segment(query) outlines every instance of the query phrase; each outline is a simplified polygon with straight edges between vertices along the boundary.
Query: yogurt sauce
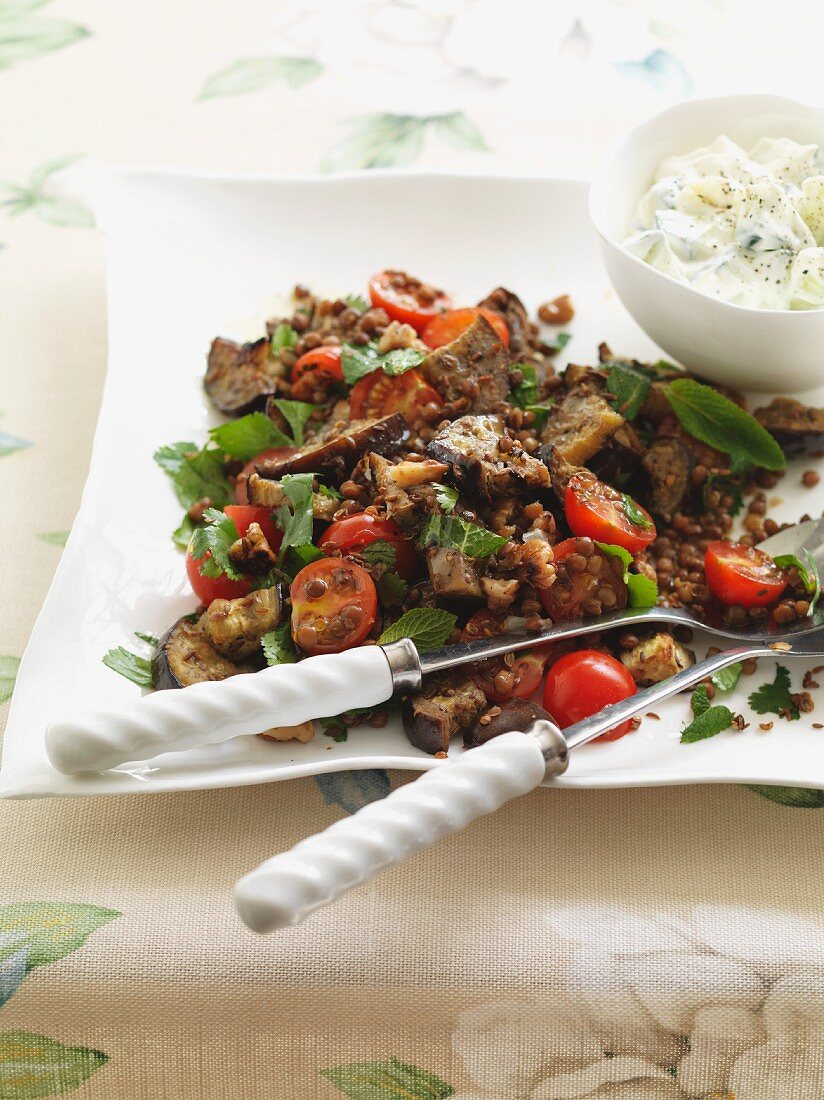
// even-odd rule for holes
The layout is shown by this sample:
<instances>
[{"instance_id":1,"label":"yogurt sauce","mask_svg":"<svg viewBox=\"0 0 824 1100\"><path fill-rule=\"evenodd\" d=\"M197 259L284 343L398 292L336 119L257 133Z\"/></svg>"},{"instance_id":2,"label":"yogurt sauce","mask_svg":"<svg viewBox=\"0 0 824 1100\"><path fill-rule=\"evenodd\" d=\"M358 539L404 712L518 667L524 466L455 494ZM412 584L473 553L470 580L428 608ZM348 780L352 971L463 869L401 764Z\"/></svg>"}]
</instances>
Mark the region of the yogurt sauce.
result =
<instances>
[{"instance_id":1,"label":"yogurt sauce","mask_svg":"<svg viewBox=\"0 0 824 1100\"><path fill-rule=\"evenodd\" d=\"M706 147L663 161L652 186L639 203L631 235L624 243L628 250L651 265L707 295L752 308L801 310L824 307L824 148L814 144L802 145L785 138L761 138L748 153L723 134Z\"/></svg>"}]
</instances>

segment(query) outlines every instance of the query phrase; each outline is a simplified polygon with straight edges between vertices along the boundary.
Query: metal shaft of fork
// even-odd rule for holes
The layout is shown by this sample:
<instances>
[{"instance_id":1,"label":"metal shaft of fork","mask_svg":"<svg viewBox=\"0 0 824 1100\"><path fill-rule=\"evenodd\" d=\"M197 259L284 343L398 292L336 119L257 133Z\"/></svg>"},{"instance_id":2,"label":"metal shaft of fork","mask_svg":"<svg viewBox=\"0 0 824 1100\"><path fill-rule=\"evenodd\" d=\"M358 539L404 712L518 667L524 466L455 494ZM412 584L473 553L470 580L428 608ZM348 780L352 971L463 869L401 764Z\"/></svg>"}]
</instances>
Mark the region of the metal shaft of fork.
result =
<instances>
[{"instance_id":1,"label":"metal shaft of fork","mask_svg":"<svg viewBox=\"0 0 824 1100\"><path fill-rule=\"evenodd\" d=\"M681 691L694 685L722 668L746 659L769 657L776 659L797 655L816 656L808 652L793 653L792 649L785 650L762 644L737 647L722 651L699 662L691 667L620 702L608 706L597 714L565 728L563 734L570 750L589 741L641 713Z\"/></svg>"}]
</instances>

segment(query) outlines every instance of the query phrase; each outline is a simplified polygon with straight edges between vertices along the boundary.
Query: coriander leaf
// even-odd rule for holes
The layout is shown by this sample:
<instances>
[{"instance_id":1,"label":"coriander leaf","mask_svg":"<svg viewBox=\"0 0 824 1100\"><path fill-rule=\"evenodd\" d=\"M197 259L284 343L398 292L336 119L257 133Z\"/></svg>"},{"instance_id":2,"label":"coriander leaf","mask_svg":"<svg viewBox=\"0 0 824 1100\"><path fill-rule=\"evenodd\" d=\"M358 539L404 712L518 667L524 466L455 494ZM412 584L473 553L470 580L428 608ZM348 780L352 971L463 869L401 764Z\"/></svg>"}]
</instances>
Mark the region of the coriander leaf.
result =
<instances>
[{"instance_id":1,"label":"coriander leaf","mask_svg":"<svg viewBox=\"0 0 824 1100\"><path fill-rule=\"evenodd\" d=\"M195 454L200 450L194 442L179 442L159 447L153 456L155 462L170 475L175 475L182 465L186 456Z\"/></svg>"},{"instance_id":2,"label":"coriander leaf","mask_svg":"<svg viewBox=\"0 0 824 1100\"><path fill-rule=\"evenodd\" d=\"M146 633L135 631L135 636L141 640L152 646L157 647L159 644L159 639L153 635Z\"/></svg>"},{"instance_id":3,"label":"coriander leaf","mask_svg":"<svg viewBox=\"0 0 824 1100\"><path fill-rule=\"evenodd\" d=\"M641 573L630 573L629 568L633 563L633 557L626 549L618 545L596 542L597 546L608 556L618 557L624 565L624 570L622 578L627 588L629 606L638 609L648 608L656 605L658 597L657 585L652 579Z\"/></svg>"},{"instance_id":4,"label":"coriander leaf","mask_svg":"<svg viewBox=\"0 0 824 1100\"><path fill-rule=\"evenodd\" d=\"M221 450L212 448L197 449L193 444L177 443L161 447L154 455L155 461L170 475L178 501L186 509L203 498L209 498L214 506L221 507L233 498L233 489L224 472L225 456Z\"/></svg>"},{"instance_id":5,"label":"coriander leaf","mask_svg":"<svg viewBox=\"0 0 824 1100\"><path fill-rule=\"evenodd\" d=\"M424 358L424 354L414 348L396 348L379 357L380 365L386 374L392 376L397 376L420 364Z\"/></svg>"},{"instance_id":6,"label":"coriander leaf","mask_svg":"<svg viewBox=\"0 0 824 1100\"><path fill-rule=\"evenodd\" d=\"M378 640L381 645L409 637L421 652L441 646L446 642L458 618L453 614L437 608L415 608L405 613L382 633Z\"/></svg>"},{"instance_id":7,"label":"coriander leaf","mask_svg":"<svg viewBox=\"0 0 824 1100\"><path fill-rule=\"evenodd\" d=\"M277 353L282 350L292 348L297 344L299 337L297 331L290 325L286 322L281 322L276 328L271 339L271 344L273 352Z\"/></svg>"},{"instance_id":8,"label":"coriander leaf","mask_svg":"<svg viewBox=\"0 0 824 1100\"><path fill-rule=\"evenodd\" d=\"M694 717L692 721L683 729L680 739L681 743L693 743L714 736L731 726L733 719L733 714L725 705L709 706Z\"/></svg>"},{"instance_id":9,"label":"coriander leaf","mask_svg":"<svg viewBox=\"0 0 824 1100\"><path fill-rule=\"evenodd\" d=\"M539 395L536 368L534 364L520 363L513 366L512 371L519 371L522 376L522 381L512 387L509 397L510 403L522 408L537 403Z\"/></svg>"},{"instance_id":10,"label":"coriander leaf","mask_svg":"<svg viewBox=\"0 0 824 1100\"><path fill-rule=\"evenodd\" d=\"M390 570L395 566L397 554L395 547L385 540L379 539L361 548L357 552L358 556L368 565L385 564Z\"/></svg>"},{"instance_id":11,"label":"coriander leaf","mask_svg":"<svg viewBox=\"0 0 824 1100\"><path fill-rule=\"evenodd\" d=\"M282 565L283 571L291 581L299 571L307 565L325 556L323 552L312 544L306 544L295 547L291 547L286 551L285 559ZM269 583L265 587L270 587Z\"/></svg>"},{"instance_id":12,"label":"coriander leaf","mask_svg":"<svg viewBox=\"0 0 824 1100\"><path fill-rule=\"evenodd\" d=\"M572 338L572 334L567 332L559 332L552 338L542 341L543 345L551 352L557 352L564 349Z\"/></svg>"},{"instance_id":13,"label":"coriander leaf","mask_svg":"<svg viewBox=\"0 0 824 1100\"><path fill-rule=\"evenodd\" d=\"M790 674L786 667L779 664L776 668L774 681L763 685L750 694L748 701L751 708L758 714L773 713L788 720L797 720L800 716L800 712L792 697L790 690Z\"/></svg>"},{"instance_id":14,"label":"coriander leaf","mask_svg":"<svg viewBox=\"0 0 824 1100\"><path fill-rule=\"evenodd\" d=\"M152 662L149 658L139 656L121 646L118 646L109 650L101 660L104 665L141 687L153 687Z\"/></svg>"},{"instance_id":15,"label":"coriander leaf","mask_svg":"<svg viewBox=\"0 0 824 1100\"><path fill-rule=\"evenodd\" d=\"M422 548L433 545L456 549L469 557L478 558L488 557L499 549L506 543L507 539L488 530L454 516L445 516L438 514L430 515L421 530L420 543Z\"/></svg>"},{"instance_id":16,"label":"coriander leaf","mask_svg":"<svg viewBox=\"0 0 824 1100\"><path fill-rule=\"evenodd\" d=\"M690 379L683 378L670 382L664 388L664 392L677 418L688 433L702 442L736 458L770 470L780 470L785 468L785 458L778 443L751 415L713 388Z\"/></svg>"},{"instance_id":17,"label":"coriander leaf","mask_svg":"<svg viewBox=\"0 0 824 1100\"><path fill-rule=\"evenodd\" d=\"M436 500L442 512L447 514L453 511L457 503L459 496L458 490L450 486L444 485L440 483L434 483L434 492Z\"/></svg>"},{"instance_id":18,"label":"coriander leaf","mask_svg":"<svg viewBox=\"0 0 824 1100\"><path fill-rule=\"evenodd\" d=\"M183 518L180 524L172 533L172 539L177 547L187 550L196 526L188 514L184 514Z\"/></svg>"},{"instance_id":19,"label":"coriander leaf","mask_svg":"<svg viewBox=\"0 0 824 1100\"><path fill-rule=\"evenodd\" d=\"M412 348L395 349L383 355L379 354L375 342L362 346L357 346L346 342L343 346L341 356L341 365L344 381L351 386L360 379L378 369L382 369L388 374L393 376L401 374L422 362L424 355L416 349Z\"/></svg>"},{"instance_id":20,"label":"coriander leaf","mask_svg":"<svg viewBox=\"0 0 824 1100\"><path fill-rule=\"evenodd\" d=\"M204 513L205 526L197 528L194 532L191 544L193 558L199 561L198 567L201 574L208 577L218 577L224 574L231 579L240 579L244 576L234 565L228 557L229 548L239 539L237 528L231 517L216 509L210 507Z\"/></svg>"},{"instance_id":21,"label":"coriander leaf","mask_svg":"<svg viewBox=\"0 0 824 1100\"><path fill-rule=\"evenodd\" d=\"M803 552L807 560L803 562L794 554L778 555L773 559L778 566L783 569L795 567L802 583L810 596L808 616L813 614L817 603L821 595L821 581L816 562L808 550L804 549Z\"/></svg>"},{"instance_id":22,"label":"coriander leaf","mask_svg":"<svg viewBox=\"0 0 824 1100\"><path fill-rule=\"evenodd\" d=\"M317 407L313 404L300 401L281 399L275 399L272 404L281 412L287 422L295 444L300 447L304 441L304 427Z\"/></svg>"},{"instance_id":23,"label":"coriander leaf","mask_svg":"<svg viewBox=\"0 0 824 1100\"><path fill-rule=\"evenodd\" d=\"M632 420L637 416L651 389L651 381L646 375L631 364L620 360L610 362L607 378L607 388L614 396L611 406L627 420Z\"/></svg>"},{"instance_id":24,"label":"coriander leaf","mask_svg":"<svg viewBox=\"0 0 824 1100\"><path fill-rule=\"evenodd\" d=\"M356 294L350 294L345 296L344 301L349 308L364 312L369 309L369 303L362 295Z\"/></svg>"},{"instance_id":25,"label":"coriander leaf","mask_svg":"<svg viewBox=\"0 0 824 1100\"><path fill-rule=\"evenodd\" d=\"M408 592L408 583L394 572L385 572L376 581L377 591L381 602L384 607L390 607L399 606L405 598Z\"/></svg>"},{"instance_id":26,"label":"coriander leaf","mask_svg":"<svg viewBox=\"0 0 824 1100\"><path fill-rule=\"evenodd\" d=\"M712 682L720 691L729 691L735 688L742 672L743 665L740 661L720 669L711 675Z\"/></svg>"},{"instance_id":27,"label":"coriander leaf","mask_svg":"<svg viewBox=\"0 0 824 1100\"><path fill-rule=\"evenodd\" d=\"M287 549L308 546L312 543L313 523L312 488L314 475L310 473L285 475L280 483L290 504L280 504L276 511L277 520L284 533L280 549L281 560Z\"/></svg>"},{"instance_id":28,"label":"coriander leaf","mask_svg":"<svg viewBox=\"0 0 824 1100\"><path fill-rule=\"evenodd\" d=\"M650 530L652 527L652 523L645 513L641 510L635 501L624 492L622 495L622 507L625 514L631 523L643 530Z\"/></svg>"},{"instance_id":29,"label":"coriander leaf","mask_svg":"<svg viewBox=\"0 0 824 1100\"><path fill-rule=\"evenodd\" d=\"M547 418L554 403L553 399L548 399L544 402L539 404L529 404L524 407L526 412L531 412L535 418L533 427L539 431L543 426Z\"/></svg>"},{"instance_id":30,"label":"coriander leaf","mask_svg":"<svg viewBox=\"0 0 824 1100\"><path fill-rule=\"evenodd\" d=\"M319 482L317 492L321 495L326 496L338 500L342 500L343 498L341 493L333 486L328 486Z\"/></svg>"},{"instance_id":31,"label":"coriander leaf","mask_svg":"<svg viewBox=\"0 0 824 1100\"><path fill-rule=\"evenodd\" d=\"M267 449L292 445L293 441L275 425L273 421L261 412L254 412L209 430L210 437L226 454L239 461L246 462Z\"/></svg>"},{"instance_id":32,"label":"coriander leaf","mask_svg":"<svg viewBox=\"0 0 824 1100\"><path fill-rule=\"evenodd\" d=\"M296 651L291 636L290 623L288 622L264 634L261 639L261 645L264 656L269 666L281 664L294 663L297 659Z\"/></svg>"}]
</instances>

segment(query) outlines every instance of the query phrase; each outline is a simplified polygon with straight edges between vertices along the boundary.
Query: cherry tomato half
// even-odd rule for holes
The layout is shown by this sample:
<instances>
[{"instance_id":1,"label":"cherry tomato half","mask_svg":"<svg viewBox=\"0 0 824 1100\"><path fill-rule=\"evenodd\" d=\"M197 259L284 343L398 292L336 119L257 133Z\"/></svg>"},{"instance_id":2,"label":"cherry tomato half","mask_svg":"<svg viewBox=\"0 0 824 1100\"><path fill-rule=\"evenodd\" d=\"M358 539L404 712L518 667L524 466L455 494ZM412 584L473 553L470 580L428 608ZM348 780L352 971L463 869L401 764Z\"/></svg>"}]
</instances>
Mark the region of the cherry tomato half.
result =
<instances>
[{"instance_id":1,"label":"cherry tomato half","mask_svg":"<svg viewBox=\"0 0 824 1100\"><path fill-rule=\"evenodd\" d=\"M319 386L343 381L341 361L341 347L336 345L323 345L307 352L298 358L291 371L292 389L292 396L298 400L312 401Z\"/></svg>"},{"instance_id":2,"label":"cherry tomato half","mask_svg":"<svg viewBox=\"0 0 824 1100\"><path fill-rule=\"evenodd\" d=\"M705 567L707 582L712 593L722 602L727 605L737 604L747 608L767 605L778 599L787 585L787 576L765 552L757 548L725 541L714 541L706 548Z\"/></svg>"},{"instance_id":3,"label":"cherry tomato half","mask_svg":"<svg viewBox=\"0 0 824 1100\"><path fill-rule=\"evenodd\" d=\"M317 545L327 554L357 552L378 540L387 541L396 551L396 560L392 570L406 580L411 581L419 571L419 559L413 543L404 534L394 521L364 512L332 522Z\"/></svg>"},{"instance_id":4,"label":"cherry tomato half","mask_svg":"<svg viewBox=\"0 0 824 1100\"><path fill-rule=\"evenodd\" d=\"M575 570L568 568L558 572L555 582L550 588L538 590L539 596L549 617L556 623L584 617L588 613L583 606L587 601L595 600L600 603L602 611L620 610L627 606L627 588L623 581L623 565L619 558L606 555L596 546L591 555L601 565L589 564L585 569ZM579 539L571 538L562 541L553 548L555 562L560 564L573 554L579 554Z\"/></svg>"},{"instance_id":5,"label":"cherry tomato half","mask_svg":"<svg viewBox=\"0 0 824 1100\"><path fill-rule=\"evenodd\" d=\"M268 449L255 456L244 466L235 483L235 498L238 504L243 505L248 504L247 484L248 478L255 470L256 465L270 460L290 457L298 452L296 448L286 447Z\"/></svg>"},{"instance_id":6,"label":"cherry tomato half","mask_svg":"<svg viewBox=\"0 0 824 1100\"><path fill-rule=\"evenodd\" d=\"M196 559L192 556L191 543L186 555L185 566L188 579L195 594L203 605L209 606L214 599L225 599L229 600L246 596L251 589L252 582L251 578L231 579L223 573L216 577L207 576L201 573L201 568L206 559L211 558L211 552L207 552L202 558ZM248 527L247 523L244 533Z\"/></svg>"},{"instance_id":7,"label":"cherry tomato half","mask_svg":"<svg viewBox=\"0 0 824 1100\"><path fill-rule=\"evenodd\" d=\"M420 334L434 316L451 308L451 299L445 292L425 284L404 272L386 269L369 279L369 294L373 306L384 309L391 319L411 325Z\"/></svg>"},{"instance_id":8,"label":"cherry tomato half","mask_svg":"<svg viewBox=\"0 0 824 1100\"><path fill-rule=\"evenodd\" d=\"M511 698L530 698L540 686L544 668L552 647L550 645L514 653L514 662L509 666L503 657L478 662L470 667L472 678L490 702L502 703ZM477 612L468 620L461 634L461 641L474 641L480 638L493 637L506 632L500 619L486 609Z\"/></svg>"},{"instance_id":9,"label":"cherry tomato half","mask_svg":"<svg viewBox=\"0 0 824 1100\"><path fill-rule=\"evenodd\" d=\"M593 650L578 650L559 659L548 671L544 690L543 705L562 729L599 712L609 705L628 698L636 693L636 685L631 675L622 663L609 655ZM596 740L616 740L632 730L632 721L628 719Z\"/></svg>"},{"instance_id":10,"label":"cherry tomato half","mask_svg":"<svg viewBox=\"0 0 824 1100\"><path fill-rule=\"evenodd\" d=\"M490 309L479 307L469 307L448 311L439 315L429 322L422 334L422 339L430 348L435 349L452 342L471 326L478 316L482 316L495 330L505 346L509 347L509 329L501 315Z\"/></svg>"},{"instance_id":11,"label":"cherry tomato half","mask_svg":"<svg viewBox=\"0 0 824 1100\"><path fill-rule=\"evenodd\" d=\"M564 506L565 515L570 528L578 537L588 537L596 541L618 545L632 553L638 553L655 540L657 533L652 519L647 511L626 495L588 473L574 474L569 480L565 493Z\"/></svg>"},{"instance_id":12,"label":"cherry tomato half","mask_svg":"<svg viewBox=\"0 0 824 1100\"><path fill-rule=\"evenodd\" d=\"M283 537L283 532L276 526L271 509L261 505L237 504L235 505L227 505L224 509L225 513L231 517L235 523L239 536L245 535L252 523L258 523L272 550L277 551L281 544Z\"/></svg>"},{"instance_id":13,"label":"cherry tomato half","mask_svg":"<svg viewBox=\"0 0 824 1100\"><path fill-rule=\"evenodd\" d=\"M377 618L377 593L371 577L365 569L353 562L340 558L323 558L310 563L298 573L291 585L290 594L292 604L291 629L293 639L302 652L311 655L340 652L358 645L365 640Z\"/></svg>"},{"instance_id":14,"label":"cherry tomato half","mask_svg":"<svg viewBox=\"0 0 824 1100\"><path fill-rule=\"evenodd\" d=\"M361 378L352 389L350 396L350 414L353 419L378 418L398 412L403 413L408 421L414 421L422 408L429 404L443 405L443 400L436 390L425 381L418 371L413 369L393 378L380 369Z\"/></svg>"}]
</instances>

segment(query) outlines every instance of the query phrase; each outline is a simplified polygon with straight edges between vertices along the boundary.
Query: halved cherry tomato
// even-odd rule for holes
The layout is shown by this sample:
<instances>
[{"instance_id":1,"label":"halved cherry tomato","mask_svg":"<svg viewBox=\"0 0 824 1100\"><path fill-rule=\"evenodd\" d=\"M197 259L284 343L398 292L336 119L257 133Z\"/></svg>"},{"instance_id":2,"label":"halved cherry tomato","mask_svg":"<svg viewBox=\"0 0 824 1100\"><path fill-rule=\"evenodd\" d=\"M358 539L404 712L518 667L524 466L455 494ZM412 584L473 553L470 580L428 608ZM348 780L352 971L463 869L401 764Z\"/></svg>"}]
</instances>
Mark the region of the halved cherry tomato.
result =
<instances>
[{"instance_id":1,"label":"halved cherry tomato","mask_svg":"<svg viewBox=\"0 0 824 1100\"><path fill-rule=\"evenodd\" d=\"M595 650L578 650L559 659L548 671L544 690L543 705L562 729L599 712L609 705L630 697L636 693L636 685L631 675L622 663L609 655ZM597 740L616 740L632 730L632 720L628 720L601 736Z\"/></svg>"},{"instance_id":2,"label":"halved cherry tomato","mask_svg":"<svg viewBox=\"0 0 824 1100\"><path fill-rule=\"evenodd\" d=\"M404 272L386 269L369 279L369 294L373 306L384 309L391 319L411 325L420 334L434 316L451 308L451 299L445 292L426 284Z\"/></svg>"},{"instance_id":3,"label":"halved cherry tomato","mask_svg":"<svg viewBox=\"0 0 824 1100\"><path fill-rule=\"evenodd\" d=\"M548 589L538 589L540 598L549 616L555 623L584 617L586 613L583 605L590 600L597 600L601 605L601 611L621 610L627 606L627 588L623 581L623 565L619 558L606 555L596 546L591 554L601 564L578 571L568 569L558 572L555 583ZM553 548L555 563L562 563L571 555L580 553L578 538L564 540ZM604 590L610 590L615 598L599 596Z\"/></svg>"},{"instance_id":4,"label":"halved cherry tomato","mask_svg":"<svg viewBox=\"0 0 824 1100\"><path fill-rule=\"evenodd\" d=\"M552 647L548 645L514 653L514 662L509 666L503 657L484 660L470 666L471 675L477 685L491 702L502 703L511 698L530 698L540 685L544 668ZM477 612L468 620L461 634L461 640L469 642L482 638L492 637L505 633L504 625L499 618L485 608Z\"/></svg>"},{"instance_id":5,"label":"halved cherry tomato","mask_svg":"<svg viewBox=\"0 0 824 1100\"><path fill-rule=\"evenodd\" d=\"M569 480L565 493L564 506L565 515L569 526L575 535L591 538L596 541L618 545L632 553L638 553L655 540L657 533L652 519L648 512L629 497L588 473L574 474Z\"/></svg>"},{"instance_id":6,"label":"halved cherry tomato","mask_svg":"<svg viewBox=\"0 0 824 1100\"><path fill-rule=\"evenodd\" d=\"M334 383L343 381L341 361L341 347L336 345L323 345L307 352L298 358L291 371L292 395L297 400L311 400L319 383Z\"/></svg>"},{"instance_id":7,"label":"halved cherry tomato","mask_svg":"<svg viewBox=\"0 0 824 1100\"><path fill-rule=\"evenodd\" d=\"M332 522L317 545L327 554L357 552L378 540L386 541L396 550L396 560L392 570L409 582L419 572L419 558L414 546L394 521L364 512Z\"/></svg>"},{"instance_id":8,"label":"halved cherry tomato","mask_svg":"<svg viewBox=\"0 0 824 1100\"><path fill-rule=\"evenodd\" d=\"M232 579L222 573L217 577L204 576L200 571L201 564L212 554L208 551L204 558L194 559L190 548L186 555L186 570L189 581L194 592L203 605L209 606L215 598L230 600L246 596L251 589L252 583L251 578L244 578L237 580Z\"/></svg>"},{"instance_id":9,"label":"halved cherry tomato","mask_svg":"<svg viewBox=\"0 0 824 1100\"><path fill-rule=\"evenodd\" d=\"M471 326L479 315L484 317L487 322L495 329L504 345L509 348L509 329L501 315L490 309L478 307L469 307L448 311L439 315L429 322L422 334L422 339L430 348L435 349L451 342L456 339Z\"/></svg>"},{"instance_id":10,"label":"halved cherry tomato","mask_svg":"<svg viewBox=\"0 0 824 1100\"><path fill-rule=\"evenodd\" d=\"M248 504L247 482L250 475L254 472L257 464L270 460L290 457L297 453L297 449L291 447L269 448L255 456L242 469L235 482L235 498L238 504L243 505Z\"/></svg>"},{"instance_id":11,"label":"halved cherry tomato","mask_svg":"<svg viewBox=\"0 0 824 1100\"><path fill-rule=\"evenodd\" d=\"M350 414L353 419L368 418L378 418L400 412L410 421L415 419L415 414L428 404L443 405L443 400L436 390L425 381L418 371L411 369L398 376L389 376L381 368L359 379L350 393Z\"/></svg>"},{"instance_id":12,"label":"halved cherry tomato","mask_svg":"<svg viewBox=\"0 0 824 1100\"><path fill-rule=\"evenodd\" d=\"M713 541L707 549L705 556L705 567L707 582L712 593L722 602L727 605L737 604L746 608L768 605L778 599L787 585L787 576L765 552L757 548L725 541Z\"/></svg>"},{"instance_id":13,"label":"halved cherry tomato","mask_svg":"<svg viewBox=\"0 0 824 1100\"><path fill-rule=\"evenodd\" d=\"M298 573L291 585L290 594L292 604L291 629L293 639L302 652L311 655L340 652L358 645L366 639L376 620L377 610L377 593L371 577L365 569L353 562L340 558L323 558L310 563Z\"/></svg>"},{"instance_id":14,"label":"halved cherry tomato","mask_svg":"<svg viewBox=\"0 0 824 1100\"><path fill-rule=\"evenodd\" d=\"M281 544L283 537L283 532L276 526L271 509L261 505L237 504L235 505L227 505L224 509L225 513L231 517L235 523L239 536L244 536L252 523L258 523L272 550L277 551Z\"/></svg>"}]
</instances>

